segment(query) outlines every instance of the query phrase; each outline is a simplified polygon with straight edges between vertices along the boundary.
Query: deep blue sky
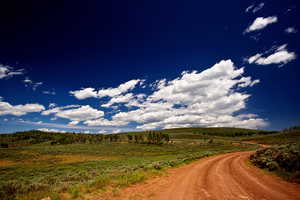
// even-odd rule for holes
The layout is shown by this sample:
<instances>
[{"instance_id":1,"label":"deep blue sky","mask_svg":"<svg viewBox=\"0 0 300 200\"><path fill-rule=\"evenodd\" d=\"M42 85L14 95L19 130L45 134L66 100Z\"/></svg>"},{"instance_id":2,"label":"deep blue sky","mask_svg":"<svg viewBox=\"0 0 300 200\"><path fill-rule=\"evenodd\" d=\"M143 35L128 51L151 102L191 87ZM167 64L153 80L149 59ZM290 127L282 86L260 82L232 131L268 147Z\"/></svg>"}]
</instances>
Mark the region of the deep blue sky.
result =
<instances>
[{"instance_id":1,"label":"deep blue sky","mask_svg":"<svg viewBox=\"0 0 300 200\"><path fill-rule=\"evenodd\" d=\"M181 76L182 72L196 70L200 73L222 60L230 59L237 68L244 67L244 75L261 81L252 87L247 87L241 93L252 95L245 101L246 107L230 114L236 117L239 113L254 114L265 122L263 129L276 130L300 123L299 58L299 4L296 0L258 1L163 1L155 0L147 1L141 0L121 1L93 1L20 1L7 4L1 3L0 24L0 63L14 71L23 69L22 74L0 78L0 94L2 101L14 106L32 103L43 105L47 111L49 103L55 103L57 107L77 104L86 105L105 112L104 119L112 118L111 109L99 106L111 98L88 98L79 100L68 92L90 87L96 90L107 88L116 88L121 84L134 79L145 79L145 88L134 87L134 94L143 93L147 95L152 93L148 85L158 80L164 79L171 80ZM54 115L43 115L39 112L30 112L20 115L2 113L0 105L0 132L11 132L23 130L43 128L62 130L99 132L104 131L135 130L136 124L144 123L133 121L123 126L86 126L83 120L73 127L61 127L72 121L66 118L49 119ZM264 57L271 55L278 46L287 44L286 51L295 53L296 57L282 66L282 63L262 65L253 63L247 63L246 59L258 53L265 53ZM243 33L257 17L277 16L278 21L258 30L248 33ZM252 5L256 7L261 3L265 5L256 12L245 12L246 8ZM287 27L293 27L297 33L284 32ZM129 109L120 105L120 112L125 112ZM34 83L44 82L34 90ZM31 80L31 84L24 84L26 77ZM55 95L42 93L45 91L55 92ZM273 51L266 52L273 47Z\"/></svg>"}]
</instances>

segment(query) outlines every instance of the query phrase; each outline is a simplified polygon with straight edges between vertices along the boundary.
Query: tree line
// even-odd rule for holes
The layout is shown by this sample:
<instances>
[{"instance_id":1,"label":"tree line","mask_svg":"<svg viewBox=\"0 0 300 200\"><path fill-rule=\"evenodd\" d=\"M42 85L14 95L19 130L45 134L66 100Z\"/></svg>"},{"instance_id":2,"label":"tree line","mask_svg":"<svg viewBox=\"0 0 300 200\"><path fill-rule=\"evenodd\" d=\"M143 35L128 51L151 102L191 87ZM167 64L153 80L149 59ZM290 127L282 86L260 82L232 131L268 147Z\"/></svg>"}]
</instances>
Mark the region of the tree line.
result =
<instances>
[{"instance_id":1,"label":"tree line","mask_svg":"<svg viewBox=\"0 0 300 200\"><path fill-rule=\"evenodd\" d=\"M161 132L157 132L153 131L142 133L129 133L107 134L94 134L72 133L64 133L46 132L35 130L31 130L33 131L19 132L12 134L0 134L0 147L5 148L9 146L27 145L48 142L53 145L60 144L95 144L99 143L122 142L130 143L147 144L163 144L169 142L170 138L169 135Z\"/></svg>"}]
</instances>

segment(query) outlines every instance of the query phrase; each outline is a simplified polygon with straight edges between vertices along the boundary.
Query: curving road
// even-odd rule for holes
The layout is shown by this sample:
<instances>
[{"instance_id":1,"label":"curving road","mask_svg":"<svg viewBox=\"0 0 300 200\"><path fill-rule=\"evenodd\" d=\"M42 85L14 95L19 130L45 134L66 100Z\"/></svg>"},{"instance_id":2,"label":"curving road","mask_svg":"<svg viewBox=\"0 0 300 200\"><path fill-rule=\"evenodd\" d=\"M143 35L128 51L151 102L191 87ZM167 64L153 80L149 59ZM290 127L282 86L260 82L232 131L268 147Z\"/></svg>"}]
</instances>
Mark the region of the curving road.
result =
<instances>
[{"instance_id":1,"label":"curving road","mask_svg":"<svg viewBox=\"0 0 300 200\"><path fill-rule=\"evenodd\" d=\"M169 186L168 184L164 187L168 189L159 192L154 199L161 200L198 200L202 199L213 200L234 200L238 199L249 200L300 200L300 185L286 182L276 177L263 173L262 171L247 165L247 160L252 152L239 152L235 153L225 154L205 159L205 160L197 162L178 171L176 176L170 177Z\"/></svg>"},{"instance_id":2,"label":"curving road","mask_svg":"<svg viewBox=\"0 0 300 200\"><path fill-rule=\"evenodd\" d=\"M178 168L171 169L168 176L159 177L151 180L144 184L138 184L124 189L120 191L119 195L115 196L111 196L104 199L126 199L131 200L135 199L152 200L300 200L300 185L284 181L277 177L266 173L261 170L246 164L252 151L246 152L239 152L224 154L206 158Z\"/></svg>"}]
</instances>

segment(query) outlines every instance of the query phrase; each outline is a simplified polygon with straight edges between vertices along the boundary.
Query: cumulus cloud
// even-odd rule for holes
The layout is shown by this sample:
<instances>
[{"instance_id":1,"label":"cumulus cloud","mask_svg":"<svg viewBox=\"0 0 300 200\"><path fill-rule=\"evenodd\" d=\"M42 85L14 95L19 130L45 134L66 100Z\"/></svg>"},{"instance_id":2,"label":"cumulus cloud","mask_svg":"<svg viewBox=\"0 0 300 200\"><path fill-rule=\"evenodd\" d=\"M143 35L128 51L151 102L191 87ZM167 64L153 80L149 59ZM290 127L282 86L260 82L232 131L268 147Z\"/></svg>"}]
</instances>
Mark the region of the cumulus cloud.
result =
<instances>
[{"instance_id":1,"label":"cumulus cloud","mask_svg":"<svg viewBox=\"0 0 300 200\"><path fill-rule=\"evenodd\" d=\"M260 65L279 64L283 65L293 60L297 57L295 53L293 52L288 52L287 48L286 50L287 44L285 44L278 47L270 49L273 53L265 57L263 57L263 54L259 53L255 55L248 58L247 60L249 64L256 63L254 64Z\"/></svg>"},{"instance_id":2,"label":"cumulus cloud","mask_svg":"<svg viewBox=\"0 0 300 200\"><path fill-rule=\"evenodd\" d=\"M120 85L116 88L114 88L102 89L98 91L98 95L100 98L105 96L112 97L119 95L123 93L125 93L135 88L135 87L138 83L142 81L143 80L137 79L135 80L131 80L124 83Z\"/></svg>"},{"instance_id":3,"label":"cumulus cloud","mask_svg":"<svg viewBox=\"0 0 300 200\"><path fill-rule=\"evenodd\" d=\"M285 29L285 32L289 34L296 33L297 33L297 29L293 27L289 27Z\"/></svg>"},{"instance_id":4,"label":"cumulus cloud","mask_svg":"<svg viewBox=\"0 0 300 200\"><path fill-rule=\"evenodd\" d=\"M114 88L108 88L104 89L104 88L97 91L93 88L83 88L79 90L71 91L70 90L70 94L74 96L78 99L80 100L92 97L96 98L109 97L113 97L126 93L131 90L135 88L138 83L140 83L141 86L143 84L144 80L138 79L134 80L131 80L121 84L118 87Z\"/></svg>"},{"instance_id":5,"label":"cumulus cloud","mask_svg":"<svg viewBox=\"0 0 300 200\"><path fill-rule=\"evenodd\" d=\"M252 78L243 76L244 72L244 68L236 68L231 60L222 60L222 61L201 72L194 71L190 72L183 72L180 77L173 80L168 81L164 79L155 82L154 86L154 92L147 96L144 94L139 94L139 98L135 95L130 93L126 98L123 96L124 101L135 102L131 99L140 99L134 103L134 107L128 111L119 112L113 115L111 120L105 119L97 119L87 120L83 123L89 126L123 126L132 123L138 124L136 128L143 129L170 128L180 127L201 126L207 126L211 127L220 126L231 126L253 128L264 126L267 124L264 120L253 114L249 113L242 115L235 114L246 108L246 102L250 96L243 89L259 83L259 80L252 80Z\"/></svg>"},{"instance_id":6,"label":"cumulus cloud","mask_svg":"<svg viewBox=\"0 0 300 200\"><path fill-rule=\"evenodd\" d=\"M55 107L44 111L43 110L42 115L47 115L54 114L55 118L56 117L67 119L71 121L69 124L71 125L75 125L82 121L96 119L100 118L104 116L104 112L93 108L88 105L80 106L82 105L70 105L66 106L60 107Z\"/></svg>"},{"instance_id":7,"label":"cumulus cloud","mask_svg":"<svg viewBox=\"0 0 300 200\"><path fill-rule=\"evenodd\" d=\"M83 88L80 90L70 91L70 94L74 95L76 98L80 100L92 97L97 98L98 94L97 96L97 90L96 92L94 88Z\"/></svg>"},{"instance_id":8,"label":"cumulus cloud","mask_svg":"<svg viewBox=\"0 0 300 200\"><path fill-rule=\"evenodd\" d=\"M0 116L3 115L11 115L20 116L25 115L28 113L36 112L40 112L46 109L45 108L43 105L37 104L33 104L15 105L11 105L10 103L2 101L0 101Z\"/></svg>"},{"instance_id":9,"label":"cumulus cloud","mask_svg":"<svg viewBox=\"0 0 300 200\"><path fill-rule=\"evenodd\" d=\"M252 24L245 30L245 34L246 33L259 30L263 29L270 24L275 23L279 20L278 19L276 16L272 16L268 17L264 18L265 17L260 17L256 18Z\"/></svg>"},{"instance_id":10,"label":"cumulus cloud","mask_svg":"<svg viewBox=\"0 0 300 200\"><path fill-rule=\"evenodd\" d=\"M9 78L15 75L21 75L25 72L24 71L23 69L15 70L11 67L6 65L7 66L0 64L0 79L7 78Z\"/></svg>"},{"instance_id":11,"label":"cumulus cloud","mask_svg":"<svg viewBox=\"0 0 300 200\"><path fill-rule=\"evenodd\" d=\"M117 103L121 103L128 102L132 99L133 95L132 93L127 93L129 94L117 96L113 98L111 98L109 102L105 104L100 105L103 107L109 107L114 104Z\"/></svg>"}]
</instances>

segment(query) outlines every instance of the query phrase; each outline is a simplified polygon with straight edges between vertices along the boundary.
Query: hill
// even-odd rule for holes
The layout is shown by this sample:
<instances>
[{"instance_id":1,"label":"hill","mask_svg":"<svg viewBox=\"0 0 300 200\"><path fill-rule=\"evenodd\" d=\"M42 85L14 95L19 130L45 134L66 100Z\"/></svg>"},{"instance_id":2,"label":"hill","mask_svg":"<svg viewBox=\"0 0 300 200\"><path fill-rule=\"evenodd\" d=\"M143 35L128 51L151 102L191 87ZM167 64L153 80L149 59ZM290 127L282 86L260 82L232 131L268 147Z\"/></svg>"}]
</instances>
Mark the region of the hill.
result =
<instances>
[{"instance_id":1,"label":"hill","mask_svg":"<svg viewBox=\"0 0 300 200\"><path fill-rule=\"evenodd\" d=\"M26 131L22 132L18 132L10 134L0 134L0 143L1 147L36 144L48 142L52 144L70 144L79 143L83 144L86 143L93 144L91 143L112 142L134 142L138 143L149 142L152 133L154 139L156 136L161 137L161 141L165 140L166 141L180 139L208 139L213 138L210 136L227 137L242 137L262 135L273 134L274 132L267 131L261 130L250 129L232 128L220 127L222 128L180 128L160 130L154 131L132 132L121 133L115 134L95 134L73 133L67 133L45 132L37 130Z\"/></svg>"}]
</instances>

